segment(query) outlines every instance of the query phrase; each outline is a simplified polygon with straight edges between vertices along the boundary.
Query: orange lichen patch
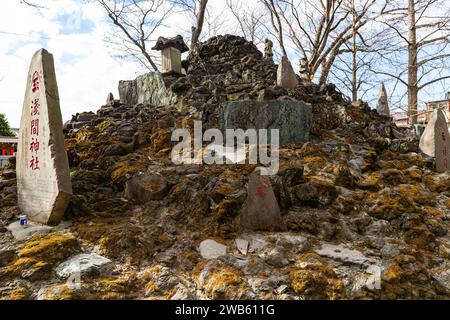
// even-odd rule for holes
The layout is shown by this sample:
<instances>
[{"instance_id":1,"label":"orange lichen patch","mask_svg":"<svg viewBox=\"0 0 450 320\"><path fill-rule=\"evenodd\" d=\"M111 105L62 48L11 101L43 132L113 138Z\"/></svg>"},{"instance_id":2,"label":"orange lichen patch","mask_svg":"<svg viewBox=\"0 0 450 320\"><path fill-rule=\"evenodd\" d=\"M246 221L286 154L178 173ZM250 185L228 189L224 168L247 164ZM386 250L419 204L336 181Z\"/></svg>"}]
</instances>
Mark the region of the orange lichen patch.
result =
<instances>
[{"instance_id":1,"label":"orange lichen patch","mask_svg":"<svg viewBox=\"0 0 450 320\"><path fill-rule=\"evenodd\" d=\"M428 271L416 263L414 268L410 269L395 263L386 267L382 275L382 279L381 283L383 292L383 299L413 299L426 298L429 291L433 290L431 280L427 275Z\"/></svg>"},{"instance_id":2,"label":"orange lichen patch","mask_svg":"<svg viewBox=\"0 0 450 320\"><path fill-rule=\"evenodd\" d=\"M165 148L169 148L172 144L171 139L171 133L169 130L165 129L157 129L151 136L151 144L153 148L157 151L159 151Z\"/></svg>"},{"instance_id":3,"label":"orange lichen patch","mask_svg":"<svg viewBox=\"0 0 450 320\"><path fill-rule=\"evenodd\" d=\"M415 181L421 181L423 174L422 170L421 170L418 168L409 168L409 169L405 171L407 177Z\"/></svg>"},{"instance_id":4,"label":"orange lichen patch","mask_svg":"<svg viewBox=\"0 0 450 320\"><path fill-rule=\"evenodd\" d=\"M315 156L308 156L303 159L304 164L309 166L312 169L319 169L324 167L327 163L327 159L323 157Z\"/></svg>"},{"instance_id":5,"label":"orange lichen patch","mask_svg":"<svg viewBox=\"0 0 450 320\"><path fill-rule=\"evenodd\" d=\"M443 193L445 192L450 193L450 177L446 176L435 176L429 175L424 178L424 180L425 184L428 189L433 192Z\"/></svg>"},{"instance_id":6,"label":"orange lichen patch","mask_svg":"<svg viewBox=\"0 0 450 320\"><path fill-rule=\"evenodd\" d=\"M436 208L429 206L424 206L422 209L423 212L427 215L431 215L431 216L439 218L443 218L445 215L446 214L442 211Z\"/></svg>"},{"instance_id":7,"label":"orange lichen patch","mask_svg":"<svg viewBox=\"0 0 450 320\"><path fill-rule=\"evenodd\" d=\"M346 298L345 288L342 280L337 277L337 275L331 267L319 264L310 264L302 269L293 271L290 273L291 287L297 293L302 295L307 299L327 299L331 300L342 299Z\"/></svg>"},{"instance_id":8,"label":"orange lichen patch","mask_svg":"<svg viewBox=\"0 0 450 320\"><path fill-rule=\"evenodd\" d=\"M0 294L0 300L28 300L30 297L31 292L27 289L23 288L19 288L14 290L8 292L8 291L1 293Z\"/></svg>"},{"instance_id":9,"label":"orange lichen patch","mask_svg":"<svg viewBox=\"0 0 450 320\"><path fill-rule=\"evenodd\" d=\"M380 190L383 186L381 183L381 174L378 172L369 172L371 173L366 173L362 175L363 179L356 180L355 185L362 189L366 189L376 191Z\"/></svg>"},{"instance_id":10,"label":"orange lichen patch","mask_svg":"<svg viewBox=\"0 0 450 320\"><path fill-rule=\"evenodd\" d=\"M80 251L80 246L78 241L72 234L54 233L54 234L38 236L26 243L23 248L18 251L18 256L21 258L33 258L42 260L48 262L55 262L63 260Z\"/></svg>"},{"instance_id":11,"label":"orange lichen patch","mask_svg":"<svg viewBox=\"0 0 450 320\"><path fill-rule=\"evenodd\" d=\"M76 141L79 142L88 141L93 135L97 133L97 131L96 129L89 126L86 126L84 127L78 131L75 137Z\"/></svg>"},{"instance_id":12,"label":"orange lichen patch","mask_svg":"<svg viewBox=\"0 0 450 320\"><path fill-rule=\"evenodd\" d=\"M398 185L396 189L407 197L411 201L415 202L415 203L424 205L427 204L434 204L435 202L435 196L424 189L421 185L401 184L399 185Z\"/></svg>"},{"instance_id":13,"label":"orange lichen patch","mask_svg":"<svg viewBox=\"0 0 450 320\"><path fill-rule=\"evenodd\" d=\"M139 172L144 172L147 170L149 163L148 157L141 155L131 154L124 157L117 163L112 167L111 172L111 178L114 183L123 183L130 178L135 174Z\"/></svg>"},{"instance_id":14,"label":"orange lichen patch","mask_svg":"<svg viewBox=\"0 0 450 320\"><path fill-rule=\"evenodd\" d=\"M409 229L405 234L405 241L410 244L415 245L420 248L428 248L429 244L435 241L435 237L433 233L429 231L426 227L422 226L416 226L414 227Z\"/></svg>"},{"instance_id":15,"label":"orange lichen patch","mask_svg":"<svg viewBox=\"0 0 450 320\"><path fill-rule=\"evenodd\" d=\"M216 208L215 207L214 213L218 220L221 221L224 219L228 218L232 218L238 215L240 207L239 204L232 200L225 200L221 202L220 202Z\"/></svg>"},{"instance_id":16,"label":"orange lichen patch","mask_svg":"<svg viewBox=\"0 0 450 320\"><path fill-rule=\"evenodd\" d=\"M413 212L416 208L413 201L402 194L388 189L384 189L377 193L373 193L369 195L366 201L369 207L368 213L372 216L378 218L387 220L391 220L406 212Z\"/></svg>"}]
</instances>

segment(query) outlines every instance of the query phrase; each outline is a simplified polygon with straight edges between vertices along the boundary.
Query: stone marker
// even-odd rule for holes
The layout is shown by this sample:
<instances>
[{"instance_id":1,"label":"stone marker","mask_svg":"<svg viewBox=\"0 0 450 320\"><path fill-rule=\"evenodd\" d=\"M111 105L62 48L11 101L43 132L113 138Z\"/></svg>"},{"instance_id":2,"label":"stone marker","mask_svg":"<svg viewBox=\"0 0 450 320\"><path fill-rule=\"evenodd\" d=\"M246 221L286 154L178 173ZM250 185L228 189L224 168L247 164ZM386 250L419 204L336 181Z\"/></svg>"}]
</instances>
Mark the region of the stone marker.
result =
<instances>
[{"instance_id":1,"label":"stone marker","mask_svg":"<svg viewBox=\"0 0 450 320\"><path fill-rule=\"evenodd\" d=\"M109 93L107 97L106 104L107 106L114 105L114 97L112 93Z\"/></svg>"},{"instance_id":2,"label":"stone marker","mask_svg":"<svg viewBox=\"0 0 450 320\"><path fill-rule=\"evenodd\" d=\"M180 74L182 73L181 56L182 53L189 51L189 49L185 43L182 36L180 35L173 38L169 38L159 37L155 45L152 50L162 51L162 73L171 73Z\"/></svg>"},{"instance_id":3,"label":"stone marker","mask_svg":"<svg viewBox=\"0 0 450 320\"><path fill-rule=\"evenodd\" d=\"M300 59L300 76L302 80L306 81L310 81L310 69L308 60L306 57L302 57L304 58Z\"/></svg>"},{"instance_id":4,"label":"stone marker","mask_svg":"<svg viewBox=\"0 0 450 320\"><path fill-rule=\"evenodd\" d=\"M424 131L420 140L419 147L422 152L436 159L436 171L441 172L450 171L450 135L448 131L448 127L446 121L445 116L442 110L438 109L433 111L433 113Z\"/></svg>"},{"instance_id":5,"label":"stone marker","mask_svg":"<svg viewBox=\"0 0 450 320\"><path fill-rule=\"evenodd\" d=\"M278 231L282 230L282 224L281 213L269 179L267 176L262 176L257 168L249 177L247 193L247 198L241 210L240 217L241 225L244 229L258 231Z\"/></svg>"},{"instance_id":6,"label":"stone marker","mask_svg":"<svg viewBox=\"0 0 450 320\"><path fill-rule=\"evenodd\" d=\"M284 56L282 58L277 70L277 85L284 88L285 89L291 89L295 88L298 84L298 79L288 58Z\"/></svg>"},{"instance_id":7,"label":"stone marker","mask_svg":"<svg viewBox=\"0 0 450 320\"><path fill-rule=\"evenodd\" d=\"M265 43L264 58L272 60L273 58L273 42L269 39L265 39Z\"/></svg>"},{"instance_id":8,"label":"stone marker","mask_svg":"<svg viewBox=\"0 0 450 320\"><path fill-rule=\"evenodd\" d=\"M260 101L248 100L246 101L240 101L226 102L222 104L224 110L221 116L220 122L221 130L230 129L240 129L244 130L251 129L268 129L268 141L272 140L270 133L270 129L279 129L279 138L280 145L299 143L303 143L309 140L310 130L312 118L312 106L301 101Z\"/></svg>"},{"instance_id":9,"label":"stone marker","mask_svg":"<svg viewBox=\"0 0 450 320\"><path fill-rule=\"evenodd\" d=\"M390 117L390 112L387 94L386 88L385 87L383 82L380 87L377 103L377 111L379 115L387 117Z\"/></svg>"},{"instance_id":10,"label":"stone marker","mask_svg":"<svg viewBox=\"0 0 450 320\"><path fill-rule=\"evenodd\" d=\"M72 191L67 154L64 145L63 129L55 71L54 67L53 56L43 48L34 54L31 63L28 77L22 114L16 164L18 193L18 201L21 211L28 216L29 220L45 224L55 225L60 222L68 205Z\"/></svg>"}]
</instances>

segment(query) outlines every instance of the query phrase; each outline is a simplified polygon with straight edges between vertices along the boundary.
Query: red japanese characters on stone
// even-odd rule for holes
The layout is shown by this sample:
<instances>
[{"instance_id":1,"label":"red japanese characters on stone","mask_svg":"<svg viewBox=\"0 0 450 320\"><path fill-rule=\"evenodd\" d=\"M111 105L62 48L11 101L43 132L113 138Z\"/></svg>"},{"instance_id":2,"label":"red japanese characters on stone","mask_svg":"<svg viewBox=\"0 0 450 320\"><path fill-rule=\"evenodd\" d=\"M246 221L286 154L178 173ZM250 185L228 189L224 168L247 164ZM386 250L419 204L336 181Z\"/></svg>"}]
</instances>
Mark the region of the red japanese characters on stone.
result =
<instances>
[{"instance_id":1,"label":"red japanese characters on stone","mask_svg":"<svg viewBox=\"0 0 450 320\"><path fill-rule=\"evenodd\" d=\"M30 159L30 164L29 166L33 171L38 170L40 170L39 165L39 158L38 156L34 157L33 155L31 161Z\"/></svg>"},{"instance_id":2,"label":"red japanese characters on stone","mask_svg":"<svg viewBox=\"0 0 450 320\"><path fill-rule=\"evenodd\" d=\"M257 195L261 197L263 197L267 194L265 194L263 186L258 186L257 191Z\"/></svg>"},{"instance_id":3,"label":"red japanese characters on stone","mask_svg":"<svg viewBox=\"0 0 450 320\"><path fill-rule=\"evenodd\" d=\"M31 121L31 134L34 135L39 135L39 119L36 119Z\"/></svg>"},{"instance_id":4,"label":"red japanese characters on stone","mask_svg":"<svg viewBox=\"0 0 450 320\"><path fill-rule=\"evenodd\" d=\"M31 115L33 116L40 115L39 110L40 105L39 100L39 98L37 98L33 100L31 106Z\"/></svg>"},{"instance_id":5,"label":"red japanese characters on stone","mask_svg":"<svg viewBox=\"0 0 450 320\"><path fill-rule=\"evenodd\" d=\"M33 152L37 153L39 150L39 141L36 137L36 139L32 138L32 142L30 144L30 149L28 149L32 152Z\"/></svg>"},{"instance_id":6,"label":"red japanese characters on stone","mask_svg":"<svg viewBox=\"0 0 450 320\"><path fill-rule=\"evenodd\" d=\"M40 79L40 75L38 71L35 71L32 77L32 92L35 93L39 91Z\"/></svg>"}]
</instances>

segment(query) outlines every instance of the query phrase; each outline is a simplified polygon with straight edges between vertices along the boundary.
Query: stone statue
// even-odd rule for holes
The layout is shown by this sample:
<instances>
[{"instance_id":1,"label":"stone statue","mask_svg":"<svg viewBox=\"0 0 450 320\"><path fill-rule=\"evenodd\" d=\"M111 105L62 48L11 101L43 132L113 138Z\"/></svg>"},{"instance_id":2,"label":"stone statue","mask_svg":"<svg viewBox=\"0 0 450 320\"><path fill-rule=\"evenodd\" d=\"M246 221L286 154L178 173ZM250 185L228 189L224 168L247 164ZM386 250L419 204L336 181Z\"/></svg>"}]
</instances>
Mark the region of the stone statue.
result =
<instances>
[{"instance_id":1,"label":"stone statue","mask_svg":"<svg viewBox=\"0 0 450 320\"><path fill-rule=\"evenodd\" d=\"M306 81L310 81L310 69L308 60L306 57L302 57L304 58L300 59L300 76L302 80Z\"/></svg>"},{"instance_id":2,"label":"stone statue","mask_svg":"<svg viewBox=\"0 0 450 320\"><path fill-rule=\"evenodd\" d=\"M265 39L265 46L264 57L268 59L273 59L273 42L269 39Z\"/></svg>"}]
</instances>

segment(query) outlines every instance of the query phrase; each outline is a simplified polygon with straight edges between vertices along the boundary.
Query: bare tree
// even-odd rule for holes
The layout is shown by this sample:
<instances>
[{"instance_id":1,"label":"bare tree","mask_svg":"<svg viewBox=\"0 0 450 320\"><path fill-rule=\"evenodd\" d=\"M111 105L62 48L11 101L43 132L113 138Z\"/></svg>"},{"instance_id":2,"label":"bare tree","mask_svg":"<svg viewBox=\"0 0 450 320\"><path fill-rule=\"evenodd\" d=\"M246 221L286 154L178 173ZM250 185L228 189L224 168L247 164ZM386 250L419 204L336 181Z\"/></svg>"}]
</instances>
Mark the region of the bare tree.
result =
<instances>
[{"instance_id":1,"label":"bare tree","mask_svg":"<svg viewBox=\"0 0 450 320\"><path fill-rule=\"evenodd\" d=\"M349 51L341 48L353 38L355 34L369 22L381 15L385 7L386 0L382 4L378 10L372 10L379 1L375 0L360 0L357 7L352 0L262 0L272 15L281 21L275 25L277 33L281 38L284 34L277 29L285 28L287 36L297 50L297 54L308 58L312 77L320 70L319 83L325 83L338 55Z\"/></svg>"},{"instance_id":2,"label":"bare tree","mask_svg":"<svg viewBox=\"0 0 450 320\"><path fill-rule=\"evenodd\" d=\"M450 59L450 8L447 0L408 0L406 7L404 2L394 1L390 3L390 9L383 23L391 29L398 37L398 49L395 54L387 58L401 66L396 70L383 70L378 72L396 80L399 84L403 84L407 89L408 121L413 124L417 123L418 104L420 91L436 83L450 78L450 73L448 69L448 63ZM403 63L399 59L406 50L407 64Z\"/></svg>"},{"instance_id":3,"label":"bare tree","mask_svg":"<svg viewBox=\"0 0 450 320\"><path fill-rule=\"evenodd\" d=\"M191 15L195 19L194 24L192 27L191 50L196 47L201 37L205 20L205 16L207 13L207 8L208 0L171 0L170 2L174 5L180 8L185 12Z\"/></svg>"},{"instance_id":4,"label":"bare tree","mask_svg":"<svg viewBox=\"0 0 450 320\"><path fill-rule=\"evenodd\" d=\"M111 21L121 33L114 33L109 41L123 51L124 51L126 56L132 56L148 69L157 71L158 68L155 62L155 58L149 51L150 46L149 43L153 41L152 37L157 29L162 26L165 19L169 16L172 11L172 7L166 5L165 0L97 0L100 5L105 9Z\"/></svg>"},{"instance_id":5,"label":"bare tree","mask_svg":"<svg viewBox=\"0 0 450 320\"><path fill-rule=\"evenodd\" d=\"M264 35L262 31L262 27L264 22L264 12L257 7L253 8L244 5L241 1L231 0L227 0L226 4L229 10L236 20L238 27L239 32L242 36L248 40L252 41L256 46L264 42Z\"/></svg>"},{"instance_id":6,"label":"bare tree","mask_svg":"<svg viewBox=\"0 0 450 320\"><path fill-rule=\"evenodd\" d=\"M270 20L273 28L276 34L277 39L283 56L287 56L286 48L284 42L283 26L281 17L285 15L285 11L283 9L279 4L280 0L261 0L270 15Z\"/></svg>"}]
</instances>

